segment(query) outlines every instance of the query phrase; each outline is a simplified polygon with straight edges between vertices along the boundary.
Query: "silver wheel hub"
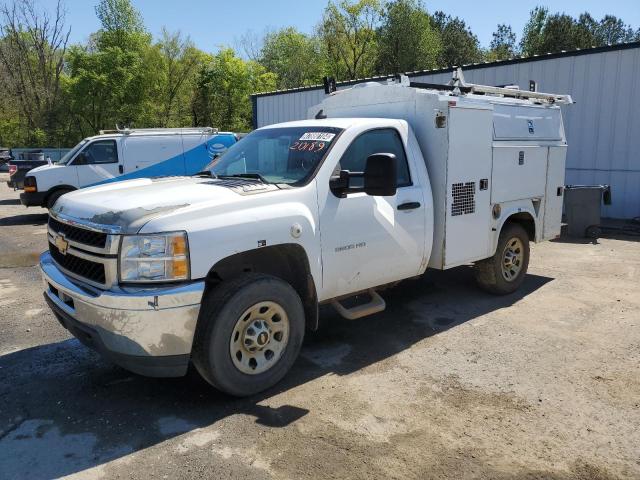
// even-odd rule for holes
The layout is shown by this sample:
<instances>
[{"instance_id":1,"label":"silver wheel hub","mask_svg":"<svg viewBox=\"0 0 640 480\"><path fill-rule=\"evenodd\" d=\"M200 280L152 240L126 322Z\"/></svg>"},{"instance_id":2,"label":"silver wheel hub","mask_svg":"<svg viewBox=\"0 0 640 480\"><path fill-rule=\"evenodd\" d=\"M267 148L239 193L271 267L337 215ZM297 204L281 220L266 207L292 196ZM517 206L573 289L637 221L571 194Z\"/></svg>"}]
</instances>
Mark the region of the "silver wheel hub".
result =
<instances>
[{"instance_id":1,"label":"silver wheel hub","mask_svg":"<svg viewBox=\"0 0 640 480\"><path fill-rule=\"evenodd\" d=\"M279 304L269 301L257 303L246 310L239 318L232 332L230 343L230 352L233 363L241 372L252 375L262 373L270 369L277 363L286 347L289 335L289 321L285 311Z\"/></svg>"},{"instance_id":2,"label":"silver wheel hub","mask_svg":"<svg viewBox=\"0 0 640 480\"><path fill-rule=\"evenodd\" d=\"M515 237L508 240L503 251L502 264L502 274L504 279L510 282L517 278L521 270L524 257L524 246L522 242L519 238Z\"/></svg>"}]
</instances>

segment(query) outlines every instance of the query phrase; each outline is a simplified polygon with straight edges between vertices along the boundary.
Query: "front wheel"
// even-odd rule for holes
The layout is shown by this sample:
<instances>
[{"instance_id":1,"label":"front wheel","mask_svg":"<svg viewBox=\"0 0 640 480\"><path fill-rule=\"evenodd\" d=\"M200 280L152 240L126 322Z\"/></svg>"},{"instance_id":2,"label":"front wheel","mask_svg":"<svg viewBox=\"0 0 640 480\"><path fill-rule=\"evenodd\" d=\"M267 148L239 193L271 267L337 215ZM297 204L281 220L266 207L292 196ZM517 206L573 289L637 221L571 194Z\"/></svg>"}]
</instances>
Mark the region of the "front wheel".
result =
<instances>
[{"instance_id":1,"label":"front wheel","mask_svg":"<svg viewBox=\"0 0 640 480\"><path fill-rule=\"evenodd\" d=\"M53 208L57 200L63 195L73 190L65 189L60 189L62 190L57 190L51 193L48 197L46 201L46 208L50 210L51 209Z\"/></svg>"},{"instance_id":2,"label":"front wheel","mask_svg":"<svg viewBox=\"0 0 640 480\"><path fill-rule=\"evenodd\" d=\"M511 293L518 289L524 279L528 268L530 251L528 234L521 225L514 223L508 223L502 229L494 256L476 263L476 279L480 287L491 293L502 295Z\"/></svg>"},{"instance_id":3,"label":"front wheel","mask_svg":"<svg viewBox=\"0 0 640 480\"><path fill-rule=\"evenodd\" d=\"M272 386L282 379L295 362L301 347L304 334L304 309L298 294L289 284L273 276L258 274L249 274L220 284L203 298L193 350L193 361L198 371L204 379L219 390L235 396L245 396L255 394Z\"/></svg>"}]
</instances>

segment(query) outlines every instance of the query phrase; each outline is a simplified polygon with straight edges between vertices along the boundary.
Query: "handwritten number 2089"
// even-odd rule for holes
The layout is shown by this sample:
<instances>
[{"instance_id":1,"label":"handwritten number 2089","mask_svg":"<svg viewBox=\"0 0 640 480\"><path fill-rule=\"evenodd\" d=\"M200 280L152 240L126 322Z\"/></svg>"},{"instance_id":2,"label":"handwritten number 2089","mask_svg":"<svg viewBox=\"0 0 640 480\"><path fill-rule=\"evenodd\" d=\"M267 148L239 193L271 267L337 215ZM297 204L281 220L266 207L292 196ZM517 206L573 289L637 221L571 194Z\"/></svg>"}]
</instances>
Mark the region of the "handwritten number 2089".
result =
<instances>
[{"instance_id":1,"label":"handwritten number 2089","mask_svg":"<svg viewBox=\"0 0 640 480\"><path fill-rule=\"evenodd\" d=\"M296 141L290 146L290 150L312 152L319 151L325 148L325 142L306 142Z\"/></svg>"}]
</instances>

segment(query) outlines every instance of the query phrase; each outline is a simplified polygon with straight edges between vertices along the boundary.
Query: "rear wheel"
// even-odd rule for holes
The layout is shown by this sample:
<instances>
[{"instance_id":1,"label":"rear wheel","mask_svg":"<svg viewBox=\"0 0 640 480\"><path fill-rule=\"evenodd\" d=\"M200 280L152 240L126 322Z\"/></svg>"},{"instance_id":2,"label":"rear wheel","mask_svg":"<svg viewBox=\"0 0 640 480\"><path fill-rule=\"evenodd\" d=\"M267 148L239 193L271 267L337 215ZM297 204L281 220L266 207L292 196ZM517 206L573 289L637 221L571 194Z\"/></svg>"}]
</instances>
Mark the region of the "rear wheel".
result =
<instances>
[{"instance_id":1,"label":"rear wheel","mask_svg":"<svg viewBox=\"0 0 640 480\"><path fill-rule=\"evenodd\" d=\"M202 303L192 357L197 370L205 380L221 391L237 396L252 395L268 388L280 381L292 366L300 350L304 334L304 309L298 294L289 284L273 276L258 274L249 274L227 282L223 282L205 296Z\"/></svg>"},{"instance_id":2,"label":"rear wheel","mask_svg":"<svg viewBox=\"0 0 640 480\"><path fill-rule=\"evenodd\" d=\"M476 263L476 279L480 287L489 292L500 295L511 293L518 289L525 277L528 267L530 251L528 234L521 225L514 223L508 223L502 229L494 256Z\"/></svg>"},{"instance_id":3,"label":"rear wheel","mask_svg":"<svg viewBox=\"0 0 640 480\"><path fill-rule=\"evenodd\" d=\"M61 189L53 192L47 197L47 201L46 203L47 209L52 209L58 199L63 195L73 190L67 189Z\"/></svg>"}]
</instances>

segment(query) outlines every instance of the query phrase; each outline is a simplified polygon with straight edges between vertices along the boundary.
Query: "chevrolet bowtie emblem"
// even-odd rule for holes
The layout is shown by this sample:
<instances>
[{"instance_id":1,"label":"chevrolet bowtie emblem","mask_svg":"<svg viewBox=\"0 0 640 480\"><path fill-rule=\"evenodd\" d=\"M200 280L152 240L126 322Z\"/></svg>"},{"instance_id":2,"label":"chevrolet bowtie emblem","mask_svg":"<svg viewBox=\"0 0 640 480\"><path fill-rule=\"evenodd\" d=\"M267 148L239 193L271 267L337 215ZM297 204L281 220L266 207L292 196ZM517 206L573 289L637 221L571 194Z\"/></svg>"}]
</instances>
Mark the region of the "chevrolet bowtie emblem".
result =
<instances>
[{"instance_id":1,"label":"chevrolet bowtie emblem","mask_svg":"<svg viewBox=\"0 0 640 480\"><path fill-rule=\"evenodd\" d=\"M66 255L66 252L69 246L69 242L66 240L62 234L58 235L57 234L54 240L54 243L58 249L61 254Z\"/></svg>"}]
</instances>

